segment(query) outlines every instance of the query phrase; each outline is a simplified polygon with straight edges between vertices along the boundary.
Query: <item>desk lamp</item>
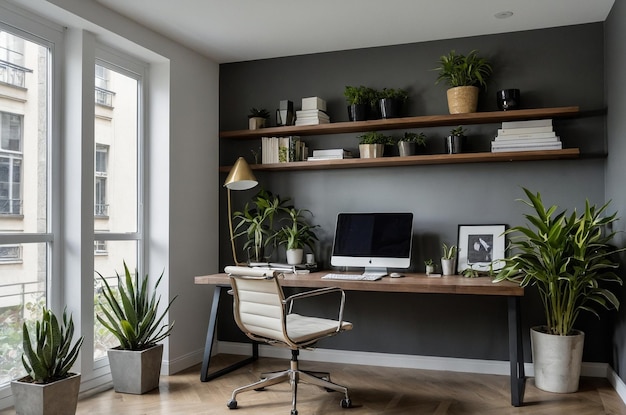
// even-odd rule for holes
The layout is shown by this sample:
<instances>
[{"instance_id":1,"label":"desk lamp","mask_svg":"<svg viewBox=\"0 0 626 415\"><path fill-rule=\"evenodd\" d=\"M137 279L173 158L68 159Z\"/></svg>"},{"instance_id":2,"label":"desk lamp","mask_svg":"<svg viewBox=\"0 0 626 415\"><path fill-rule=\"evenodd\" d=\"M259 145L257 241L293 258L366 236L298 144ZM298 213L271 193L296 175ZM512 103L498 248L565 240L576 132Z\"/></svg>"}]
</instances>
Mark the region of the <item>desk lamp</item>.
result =
<instances>
[{"instance_id":1,"label":"desk lamp","mask_svg":"<svg viewBox=\"0 0 626 415\"><path fill-rule=\"evenodd\" d=\"M233 258L236 265L246 265L242 263L239 263L237 259L234 238L234 234L232 222L231 195L231 190L247 190L256 186L258 182L248 164L243 157L239 157L231 169L223 185L227 188L228 218L230 235Z\"/></svg>"}]
</instances>

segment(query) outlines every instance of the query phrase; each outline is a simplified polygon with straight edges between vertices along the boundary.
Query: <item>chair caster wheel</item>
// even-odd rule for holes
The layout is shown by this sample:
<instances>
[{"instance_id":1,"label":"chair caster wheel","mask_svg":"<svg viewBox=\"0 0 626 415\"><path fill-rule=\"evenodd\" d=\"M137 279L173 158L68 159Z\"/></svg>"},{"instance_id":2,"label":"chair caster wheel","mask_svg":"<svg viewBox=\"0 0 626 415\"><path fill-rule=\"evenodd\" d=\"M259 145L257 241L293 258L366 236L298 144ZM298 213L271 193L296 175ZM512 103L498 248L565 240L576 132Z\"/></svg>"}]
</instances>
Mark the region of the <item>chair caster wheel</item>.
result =
<instances>
[{"instance_id":1,"label":"chair caster wheel","mask_svg":"<svg viewBox=\"0 0 626 415\"><path fill-rule=\"evenodd\" d=\"M264 391L265 389L265 387L262 387L254 389L254 391Z\"/></svg>"},{"instance_id":2,"label":"chair caster wheel","mask_svg":"<svg viewBox=\"0 0 626 415\"><path fill-rule=\"evenodd\" d=\"M236 409L237 407L237 401L235 400L231 400L227 403L227 407L230 409Z\"/></svg>"},{"instance_id":3,"label":"chair caster wheel","mask_svg":"<svg viewBox=\"0 0 626 415\"><path fill-rule=\"evenodd\" d=\"M298 415L298 411L294 409L292 409L290 413L292 415Z\"/></svg>"},{"instance_id":4,"label":"chair caster wheel","mask_svg":"<svg viewBox=\"0 0 626 415\"><path fill-rule=\"evenodd\" d=\"M350 399L345 398L340 401L340 406L345 409L346 408L350 408L352 406L351 401Z\"/></svg>"}]
</instances>

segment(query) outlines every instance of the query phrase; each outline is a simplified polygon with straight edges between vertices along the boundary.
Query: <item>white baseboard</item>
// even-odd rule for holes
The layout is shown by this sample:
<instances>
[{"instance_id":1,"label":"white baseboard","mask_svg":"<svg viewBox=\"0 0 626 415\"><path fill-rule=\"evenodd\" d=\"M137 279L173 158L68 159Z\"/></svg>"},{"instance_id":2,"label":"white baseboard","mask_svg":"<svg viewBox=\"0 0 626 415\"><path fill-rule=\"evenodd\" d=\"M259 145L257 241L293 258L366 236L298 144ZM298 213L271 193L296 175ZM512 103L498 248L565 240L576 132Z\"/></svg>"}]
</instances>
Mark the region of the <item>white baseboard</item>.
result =
<instances>
[{"instance_id":1,"label":"white baseboard","mask_svg":"<svg viewBox=\"0 0 626 415\"><path fill-rule=\"evenodd\" d=\"M163 360L161 370L161 375L171 375L179 372L197 364L202 361L203 357L204 350L200 349L187 354L176 358L172 360ZM245 351L240 354L246 354Z\"/></svg>"},{"instance_id":2,"label":"white baseboard","mask_svg":"<svg viewBox=\"0 0 626 415\"><path fill-rule=\"evenodd\" d=\"M301 351L300 356L301 361L310 361L366 365L372 365L372 362L376 362L376 366L446 371L469 373L501 375L510 375L510 362L504 361L426 356L350 351L317 348L313 351L305 350ZM251 345L246 343L227 342L219 341L216 353L222 353L242 355L250 355ZM583 362L581 369L581 376L606 378L610 367L605 363ZM259 345L259 356L290 359L290 350L266 345ZM534 376L533 363L525 363L524 368L526 375L530 377Z\"/></svg>"},{"instance_id":3,"label":"white baseboard","mask_svg":"<svg viewBox=\"0 0 626 415\"><path fill-rule=\"evenodd\" d=\"M611 384L614 388L621 400L626 403L626 385L618 375L610 366L607 372L607 378Z\"/></svg>"}]
</instances>

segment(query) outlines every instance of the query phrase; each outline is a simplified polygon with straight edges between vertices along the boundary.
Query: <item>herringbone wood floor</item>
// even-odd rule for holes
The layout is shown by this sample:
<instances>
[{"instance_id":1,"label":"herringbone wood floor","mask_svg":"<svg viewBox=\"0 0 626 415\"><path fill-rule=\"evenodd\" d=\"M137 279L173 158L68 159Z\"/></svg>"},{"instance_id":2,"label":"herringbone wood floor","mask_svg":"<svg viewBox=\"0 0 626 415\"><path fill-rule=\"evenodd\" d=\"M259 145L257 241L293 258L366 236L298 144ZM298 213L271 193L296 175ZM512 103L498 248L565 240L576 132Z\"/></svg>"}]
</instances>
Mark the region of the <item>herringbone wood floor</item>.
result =
<instances>
[{"instance_id":1,"label":"herringbone wood floor","mask_svg":"<svg viewBox=\"0 0 626 415\"><path fill-rule=\"evenodd\" d=\"M626 407L606 379L582 378L579 392L572 394L554 394L541 391L535 388L532 377L527 382L524 407L515 408L510 405L509 380L507 376L468 374L448 372L327 363L301 362L301 369L330 371L333 381L348 387L354 408L340 409L341 394L326 392L316 387L304 384L299 387L298 410L300 415L323 414L362 415L366 414L489 415L522 414L551 415L559 414L576 415L626 414ZM242 415L247 414L289 414L291 407L291 392L287 384L273 386L263 391L242 393L238 397L239 408L234 412L225 406L234 388L256 381L261 371L284 370L288 365L288 361L266 358L261 358L258 362L204 384L199 379L199 366L172 376L162 376L158 389L141 396L122 394L110 390L79 400L77 415L212 414ZM0 411L0 415L15 414L14 409ZM230 356L217 356L224 363Z\"/></svg>"}]
</instances>

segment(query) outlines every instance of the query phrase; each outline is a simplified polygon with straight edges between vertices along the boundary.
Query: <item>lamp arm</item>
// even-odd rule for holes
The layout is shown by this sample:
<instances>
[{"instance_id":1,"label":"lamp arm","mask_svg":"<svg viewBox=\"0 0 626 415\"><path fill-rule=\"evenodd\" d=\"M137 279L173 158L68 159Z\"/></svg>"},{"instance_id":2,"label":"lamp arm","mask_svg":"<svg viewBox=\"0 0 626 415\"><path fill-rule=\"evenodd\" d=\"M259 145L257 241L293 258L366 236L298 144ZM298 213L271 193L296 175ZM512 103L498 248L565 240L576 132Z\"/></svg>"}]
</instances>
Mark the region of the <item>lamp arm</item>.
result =
<instances>
[{"instance_id":1,"label":"lamp arm","mask_svg":"<svg viewBox=\"0 0 626 415\"><path fill-rule=\"evenodd\" d=\"M227 188L227 193L228 215L228 219L230 236L232 251L233 259L236 266L245 265L240 263L237 258L234 238L234 234L232 220L231 197L231 192L230 188Z\"/></svg>"}]
</instances>

